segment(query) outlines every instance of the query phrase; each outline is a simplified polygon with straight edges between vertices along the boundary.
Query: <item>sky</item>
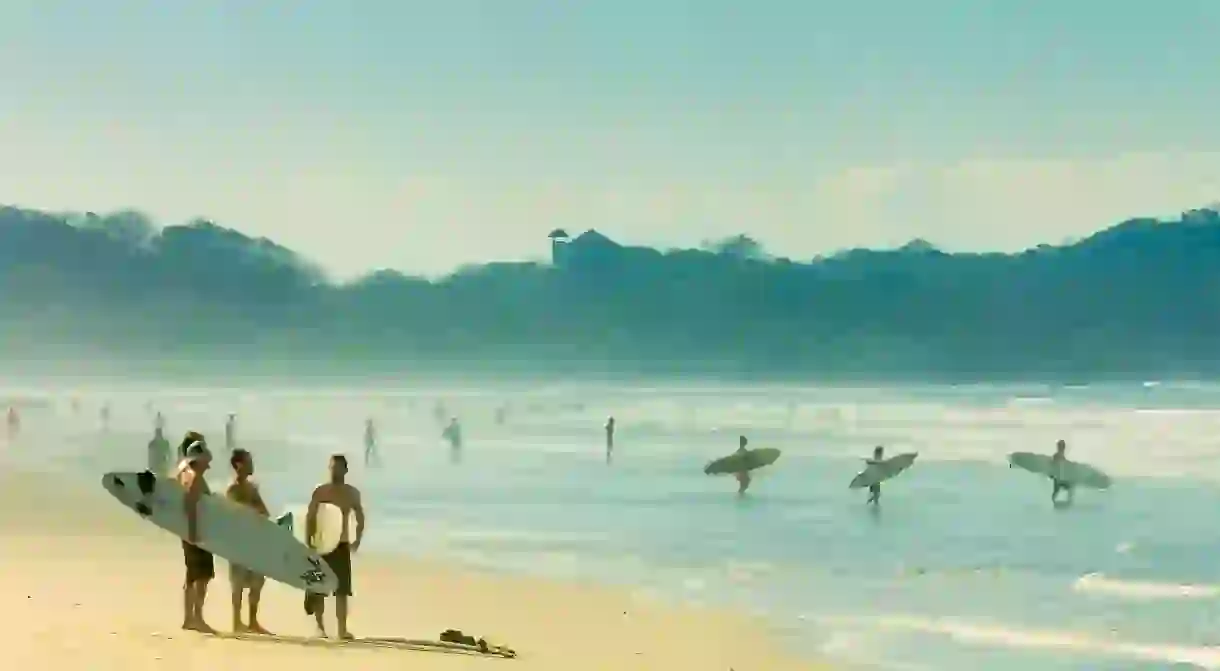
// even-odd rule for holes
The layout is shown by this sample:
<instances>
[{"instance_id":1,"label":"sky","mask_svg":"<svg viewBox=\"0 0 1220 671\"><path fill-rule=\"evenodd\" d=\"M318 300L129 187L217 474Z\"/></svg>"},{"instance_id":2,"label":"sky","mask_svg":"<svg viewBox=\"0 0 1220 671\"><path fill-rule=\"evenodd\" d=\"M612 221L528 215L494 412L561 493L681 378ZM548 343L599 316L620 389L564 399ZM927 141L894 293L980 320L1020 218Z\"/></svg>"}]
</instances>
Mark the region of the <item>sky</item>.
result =
<instances>
[{"instance_id":1,"label":"sky","mask_svg":"<svg viewBox=\"0 0 1220 671\"><path fill-rule=\"evenodd\" d=\"M1220 201L1220 3L1209 0L1118 1L852 0L482 0L302 2L298 0L3 0L0 4L0 202L48 210L143 210L166 225L200 217L293 247L342 278L382 267L435 275L475 262L546 257L548 231L597 229L624 243L682 248L745 232L779 255L802 259L850 247L891 247L921 237L949 250L1013 249L1078 238L1132 216L1165 216Z\"/></svg>"}]
</instances>

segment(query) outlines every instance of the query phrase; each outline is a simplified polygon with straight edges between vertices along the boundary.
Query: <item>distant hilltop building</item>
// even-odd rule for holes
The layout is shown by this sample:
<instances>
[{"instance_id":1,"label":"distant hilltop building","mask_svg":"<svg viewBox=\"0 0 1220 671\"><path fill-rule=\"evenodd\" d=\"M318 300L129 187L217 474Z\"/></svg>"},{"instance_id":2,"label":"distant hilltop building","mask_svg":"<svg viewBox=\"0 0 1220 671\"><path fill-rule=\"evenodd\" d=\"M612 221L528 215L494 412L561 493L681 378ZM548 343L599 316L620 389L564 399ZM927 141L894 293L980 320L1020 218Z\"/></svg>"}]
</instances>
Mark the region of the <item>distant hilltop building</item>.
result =
<instances>
[{"instance_id":1,"label":"distant hilltop building","mask_svg":"<svg viewBox=\"0 0 1220 671\"><path fill-rule=\"evenodd\" d=\"M569 234L563 229L559 228L552 231L547 235L551 243L551 258L552 264L557 266L562 264L563 259L563 255L570 240Z\"/></svg>"}]
</instances>

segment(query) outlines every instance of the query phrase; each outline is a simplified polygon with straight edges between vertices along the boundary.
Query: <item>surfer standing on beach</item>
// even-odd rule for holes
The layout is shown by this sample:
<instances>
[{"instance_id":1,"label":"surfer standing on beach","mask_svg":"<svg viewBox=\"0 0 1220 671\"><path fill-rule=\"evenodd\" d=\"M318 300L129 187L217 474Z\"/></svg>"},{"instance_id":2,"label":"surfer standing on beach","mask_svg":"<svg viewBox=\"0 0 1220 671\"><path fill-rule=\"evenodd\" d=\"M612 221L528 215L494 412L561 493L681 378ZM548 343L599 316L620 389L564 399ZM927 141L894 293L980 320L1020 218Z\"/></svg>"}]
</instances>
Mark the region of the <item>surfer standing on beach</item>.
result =
<instances>
[{"instance_id":1,"label":"surfer standing on beach","mask_svg":"<svg viewBox=\"0 0 1220 671\"><path fill-rule=\"evenodd\" d=\"M751 477L748 470L742 470L734 473L734 475L739 485L738 495L740 496L745 494L751 483ZM737 454L743 454L747 451L748 439L743 435L739 437L739 446L737 450Z\"/></svg>"},{"instance_id":2,"label":"surfer standing on beach","mask_svg":"<svg viewBox=\"0 0 1220 671\"><path fill-rule=\"evenodd\" d=\"M341 454L335 454L329 460L329 481L315 488L310 501L306 518L306 536L312 548L317 529L319 507L324 503L338 507L343 521L340 541L332 551L322 557L336 575L338 583L335 593L338 634L341 639L350 640L354 638L347 629L348 607L348 598L352 596L352 565L351 558L359 549L365 531L365 515L359 490L344 481L348 471L347 458ZM318 634L325 637L326 633L323 618L325 607L325 596L309 594L305 600L306 611L314 616ZM351 540L352 531L349 527L349 515L354 515L356 524L355 539Z\"/></svg>"},{"instance_id":3,"label":"surfer standing on beach","mask_svg":"<svg viewBox=\"0 0 1220 671\"><path fill-rule=\"evenodd\" d=\"M265 577L239 565L230 563L229 571L232 594L232 612L233 632L238 633L246 632L260 634L271 634L258 622L258 613L262 590L265 583ZM234 449L229 459L234 472L234 479L225 492L226 498L250 509L264 517L269 517L269 512L258 487L250 478L254 472L254 462L251 454L245 449ZM248 624L243 624L241 616L243 597L245 591L249 591L249 605Z\"/></svg>"},{"instance_id":4,"label":"surfer standing on beach","mask_svg":"<svg viewBox=\"0 0 1220 671\"><path fill-rule=\"evenodd\" d=\"M1051 478L1053 484L1051 498L1053 504L1059 504L1058 495L1062 492L1066 492L1067 496L1066 502L1069 503L1074 499L1074 489L1072 484L1065 482L1058 477L1066 461L1066 442L1061 439L1057 443L1055 452L1052 457L1052 473Z\"/></svg>"},{"instance_id":5,"label":"surfer standing on beach","mask_svg":"<svg viewBox=\"0 0 1220 671\"><path fill-rule=\"evenodd\" d=\"M879 481L869 486L869 497L867 501L868 504L878 505L881 492L881 485ZM874 450L872 458L865 460L868 466L880 465L884 460L884 446L876 446Z\"/></svg>"},{"instance_id":6,"label":"surfer standing on beach","mask_svg":"<svg viewBox=\"0 0 1220 671\"><path fill-rule=\"evenodd\" d=\"M175 475L175 479L185 490L184 505L187 522L187 537L182 542L185 567L185 576L183 588L183 629L207 633L216 633L207 623L203 616L208 586L215 573L213 555L197 545L199 539L198 506L201 497L210 493L204 474L210 466L212 456L206 445L202 435L192 431L187 433L180 448L184 458Z\"/></svg>"}]
</instances>

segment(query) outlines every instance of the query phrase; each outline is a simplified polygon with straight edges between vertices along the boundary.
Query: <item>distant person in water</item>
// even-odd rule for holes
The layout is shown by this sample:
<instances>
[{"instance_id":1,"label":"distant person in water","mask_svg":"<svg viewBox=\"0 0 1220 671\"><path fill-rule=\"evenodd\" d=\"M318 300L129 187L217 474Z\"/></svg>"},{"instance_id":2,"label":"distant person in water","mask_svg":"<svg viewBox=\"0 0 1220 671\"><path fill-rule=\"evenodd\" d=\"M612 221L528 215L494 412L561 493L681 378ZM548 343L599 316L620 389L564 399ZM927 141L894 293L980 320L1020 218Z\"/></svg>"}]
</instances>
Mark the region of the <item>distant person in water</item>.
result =
<instances>
[{"instance_id":1,"label":"distant person in water","mask_svg":"<svg viewBox=\"0 0 1220 671\"><path fill-rule=\"evenodd\" d=\"M433 408L433 416L435 421L439 424L443 423L444 419L447 414L447 409L445 404L443 401L437 400Z\"/></svg>"},{"instance_id":2,"label":"distant person in water","mask_svg":"<svg viewBox=\"0 0 1220 671\"><path fill-rule=\"evenodd\" d=\"M183 629L208 633L216 633L204 620L204 609L209 583L215 576L214 557L210 552L198 546L199 535L198 505L201 498L210 493L204 474L210 466L212 457L201 434L189 431L180 447L184 457L175 474L176 481L186 490L184 501L187 524L187 537L182 541L185 569L185 576L183 586Z\"/></svg>"},{"instance_id":3,"label":"distant person in water","mask_svg":"<svg viewBox=\"0 0 1220 671\"><path fill-rule=\"evenodd\" d=\"M878 465L884 461L884 446L876 446L873 452L873 456L865 461L868 466ZM866 503L875 505L879 504L879 500L881 493L881 483L875 483L869 487L869 497Z\"/></svg>"},{"instance_id":4,"label":"distant person in water","mask_svg":"<svg viewBox=\"0 0 1220 671\"><path fill-rule=\"evenodd\" d=\"M173 458L170 445L164 435L162 427L155 427L154 436L148 445L148 470L158 477L163 477L170 473L170 468Z\"/></svg>"},{"instance_id":5,"label":"distant person in water","mask_svg":"<svg viewBox=\"0 0 1220 671\"><path fill-rule=\"evenodd\" d=\"M608 465L612 461L614 446L615 424L615 417L609 416L605 424L605 446L606 462Z\"/></svg>"},{"instance_id":6,"label":"distant person in water","mask_svg":"<svg viewBox=\"0 0 1220 671\"><path fill-rule=\"evenodd\" d=\"M497 426L502 426L506 423L507 417L507 405L501 405L496 409L494 418Z\"/></svg>"},{"instance_id":7,"label":"distant person in water","mask_svg":"<svg viewBox=\"0 0 1220 671\"><path fill-rule=\"evenodd\" d=\"M99 412L99 417L101 425L101 429L104 431L109 431L110 427L111 413L111 407L108 401L102 405L102 406Z\"/></svg>"},{"instance_id":8,"label":"distant person in water","mask_svg":"<svg viewBox=\"0 0 1220 671\"><path fill-rule=\"evenodd\" d=\"M235 633L247 632L261 634L270 634L259 622L258 617L261 594L265 581L265 577L239 565L230 563L229 569L232 605L232 628ZM252 455L244 449L234 449L229 459L234 473L234 479L227 489L225 495L229 500L246 507L264 517L269 517L269 513L258 486L250 479L254 472L254 463ZM241 614L244 596L247 591L249 595L248 608L248 624L243 624Z\"/></svg>"},{"instance_id":9,"label":"distant person in water","mask_svg":"<svg viewBox=\"0 0 1220 671\"><path fill-rule=\"evenodd\" d=\"M165 418L162 412L157 411L155 415L154 422L154 426L155 430L160 432L165 430L166 424Z\"/></svg>"},{"instance_id":10,"label":"distant person in water","mask_svg":"<svg viewBox=\"0 0 1220 671\"><path fill-rule=\"evenodd\" d=\"M734 474L739 486L738 495L740 496L745 494L751 483L751 476L749 470L742 470ZM737 454L743 454L747 451L748 439L743 435L739 437L739 446L737 450Z\"/></svg>"},{"instance_id":11,"label":"distant person in water","mask_svg":"<svg viewBox=\"0 0 1220 671\"><path fill-rule=\"evenodd\" d=\"M442 433L442 437L450 443L450 452L452 460L456 461L460 460L462 448L463 448L462 430L457 418L453 417Z\"/></svg>"},{"instance_id":12,"label":"distant person in water","mask_svg":"<svg viewBox=\"0 0 1220 671\"><path fill-rule=\"evenodd\" d=\"M1066 503L1070 503L1074 497L1074 490L1072 485L1063 481L1056 477L1067 460L1066 455L1066 442L1063 440L1059 440L1056 446L1056 450L1052 457L1052 464L1053 468L1052 472L1057 475L1052 475L1052 490L1051 499L1054 504L1059 503L1059 493L1064 491L1067 495Z\"/></svg>"},{"instance_id":13,"label":"distant person in water","mask_svg":"<svg viewBox=\"0 0 1220 671\"><path fill-rule=\"evenodd\" d=\"M225 427L225 443L226 449L231 451L237 449L236 424L235 426L236 417L235 413L228 413Z\"/></svg>"},{"instance_id":14,"label":"distant person in water","mask_svg":"<svg viewBox=\"0 0 1220 671\"><path fill-rule=\"evenodd\" d=\"M9 407L6 414L7 436L9 440L16 440L20 432L21 422L19 414L15 407Z\"/></svg>"},{"instance_id":15,"label":"distant person in water","mask_svg":"<svg viewBox=\"0 0 1220 671\"><path fill-rule=\"evenodd\" d=\"M373 463L379 463L380 459L377 453L377 440L375 424L373 418L368 418L365 423L364 434L364 462L367 467Z\"/></svg>"}]
</instances>

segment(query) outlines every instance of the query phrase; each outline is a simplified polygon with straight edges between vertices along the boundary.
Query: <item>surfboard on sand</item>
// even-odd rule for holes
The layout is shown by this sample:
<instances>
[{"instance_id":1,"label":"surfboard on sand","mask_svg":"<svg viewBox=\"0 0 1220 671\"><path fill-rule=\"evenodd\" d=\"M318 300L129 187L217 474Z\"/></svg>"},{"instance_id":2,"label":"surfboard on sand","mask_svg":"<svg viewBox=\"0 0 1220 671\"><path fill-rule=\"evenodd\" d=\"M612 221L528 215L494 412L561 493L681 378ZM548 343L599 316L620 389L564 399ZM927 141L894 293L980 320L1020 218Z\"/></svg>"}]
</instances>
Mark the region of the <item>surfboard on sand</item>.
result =
<instances>
[{"instance_id":1,"label":"surfboard on sand","mask_svg":"<svg viewBox=\"0 0 1220 671\"><path fill-rule=\"evenodd\" d=\"M226 560L287 585L313 593L332 594L337 585L336 576L319 555L298 541L287 526L259 515L216 494L203 496L199 502L199 546ZM184 507L185 489L173 479L157 477L149 471L139 472L107 472L102 479L102 485L117 501L149 522L183 539L187 536L187 522Z\"/></svg>"},{"instance_id":2,"label":"surfboard on sand","mask_svg":"<svg viewBox=\"0 0 1220 671\"><path fill-rule=\"evenodd\" d=\"M896 476L908 469L916 460L918 453L903 453L884 460L876 464L871 464L853 478L849 485L850 490L868 487L883 482Z\"/></svg>"},{"instance_id":3,"label":"surfboard on sand","mask_svg":"<svg viewBox=\"0 0 1220 671\"><path fill-rule=\"evenodd\" d=\"M706 465L704 470L705 474L712 475L732 474L737 472L754 470L772 464L779 458L781 451L775 448L757 448L734 453L730 455L714 460Z\"/></svg>"},{"instance_id":4,"label":"surfboard on sand","mask_svg":"<svg viewBox=\"0 0 1220 671\"><path fill-rule=\"evenodd\" d=\"M1103 472L1087 464L1066 460L1057 465L1050 455L1027 452L1012 452L1009 457L1010 466L1048 477L1058 479L1066 484L1101 490L1109 488L1112 484L1111 478Z\"/></svg>"},{"instance_id":5,"label":"surfboard on sand","mask_svg":"<svg viewBox=\"0 0 1220 671\"><path fill-rule=\"evenodd\" d=\"M310 546L323 555L330 553L337 547L341 540L343 520L342 512L337 506L327 503L319 504L317 515L314 543ZM295 533L298 540L306 545L310 545L306 536L306 526L307 508L299 512L300 522L296 524ZM348 516L349 536L353 541L355 537L356 524L354 512L349 512Z\"/></svg>"}]
</instances>

